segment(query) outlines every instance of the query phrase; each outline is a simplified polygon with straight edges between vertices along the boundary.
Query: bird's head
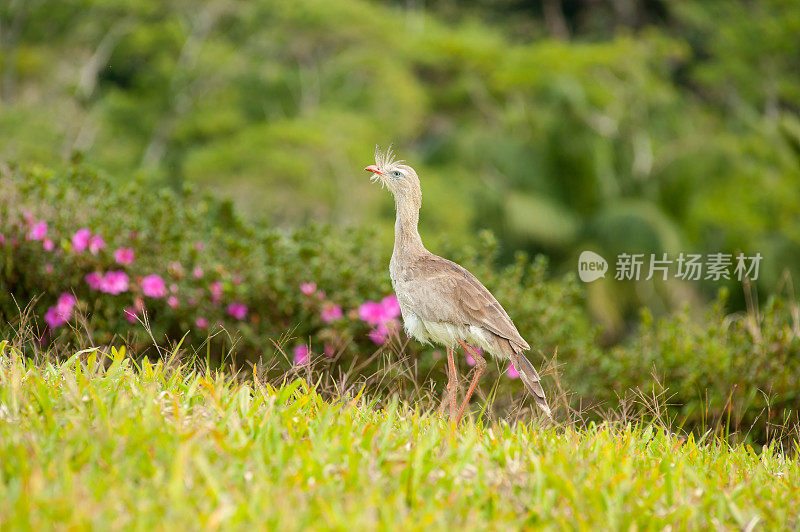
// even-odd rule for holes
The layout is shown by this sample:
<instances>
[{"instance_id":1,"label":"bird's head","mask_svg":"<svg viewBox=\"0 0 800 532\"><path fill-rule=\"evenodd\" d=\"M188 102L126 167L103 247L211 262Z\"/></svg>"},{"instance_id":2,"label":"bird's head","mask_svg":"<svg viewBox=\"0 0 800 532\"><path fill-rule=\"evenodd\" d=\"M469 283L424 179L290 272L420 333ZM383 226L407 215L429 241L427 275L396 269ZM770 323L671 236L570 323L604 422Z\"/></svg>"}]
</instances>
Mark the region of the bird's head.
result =
<instances>
[{"instance_id":1,"label":"bird's head","mask_svg":"<svg viewBox=\"0 0 800 532\"><path fill-rule=\"evenodd\" d=\"M381 152L380 148L376 146L375 164L367 166L364 170L372 173L371 182L379 181L391 191L396 200L413 200L416 204L421 204L421 192L419 179L414 169L400 161L394 159L394 155L390 146L385 152Z\"/></svg>"}]
</instances>

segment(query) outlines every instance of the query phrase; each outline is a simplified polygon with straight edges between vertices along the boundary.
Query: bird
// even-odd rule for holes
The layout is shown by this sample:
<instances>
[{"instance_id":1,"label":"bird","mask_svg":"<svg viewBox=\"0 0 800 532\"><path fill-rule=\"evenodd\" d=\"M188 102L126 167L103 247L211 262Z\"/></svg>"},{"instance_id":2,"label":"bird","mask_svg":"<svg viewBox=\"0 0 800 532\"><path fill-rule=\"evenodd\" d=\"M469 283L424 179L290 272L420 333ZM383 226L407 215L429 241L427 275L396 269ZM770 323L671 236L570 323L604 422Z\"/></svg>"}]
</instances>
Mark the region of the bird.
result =
<instances>
[{"instance_id":1,"label":"bird","mask_svg":"<svg viewBox=\"0 0 800 532\"><path fill-rule=\"evenodd\" d=\"M523 353L531 348L520 334L508 314L488 289L468 270L454 262L436 255L425 248L418 231L419 213L421 206L421 185L416 171L404 161L395 159L391 146L385 152L376 146L375 163L363 169L372 173L371 181L380 183L392 193L395 202L396 214L393 250L389 266L390 279L400 307L404 329L409 336L424 344L437 344L446 348L447 354L448 393L451 422L457 427L486 366L486 361L479 351L471 346L477 346L499 360L510 360L537 405L550 419L551 413L537 371ZM474 374L461 407L456 414L456 390L458 385L454 355L458 345L476 361Z\"/></svg>"}]
</instances>

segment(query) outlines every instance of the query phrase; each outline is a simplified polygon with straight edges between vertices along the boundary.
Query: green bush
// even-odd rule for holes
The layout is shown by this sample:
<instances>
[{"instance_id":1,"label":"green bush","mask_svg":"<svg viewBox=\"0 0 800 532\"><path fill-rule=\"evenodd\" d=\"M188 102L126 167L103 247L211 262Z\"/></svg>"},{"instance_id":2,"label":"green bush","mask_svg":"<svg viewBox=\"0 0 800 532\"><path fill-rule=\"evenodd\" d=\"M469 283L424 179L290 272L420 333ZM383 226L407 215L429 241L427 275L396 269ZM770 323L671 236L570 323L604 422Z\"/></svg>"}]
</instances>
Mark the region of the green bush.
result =
<instances>
[{"instance_id":1,"label":"green bush","mask_svg":"<svg viewBox=\"0 0 800 532\"><path fill-rule=\"evenodd\" d=\"M604 256L637 251L760 252L764 257L758 288L768 290L779 282L785 270L800 272L800 172L799 68L800 13L795 0L765 0L747 3L713 0L625 2L552 1L561 5L569 38L555 38L543 2L379 2L360 0L317 0L225 2L154 2L64 0L53 2L0 2L0 27L7 28L0 53L0 159L58 165L74 150L121 182L139 176L178 188L184 181L230 197L245 211L294 228L314 220L378 225L390 231L391 201L357 171L369 161L374 144L394 142L423 177L422 235L444 233L465 243L477 229L491 228L504 244L500 258L510 262L516 250L546 254L556 269L572 269L579 252L590 247ZM587 292L594 318L621 335L635 320L640 305L671 310L693 297L711 298L719 285L704 282L643 292L630 282ZM745 305L731 282L731 302L739 309Z\"/></svg>"},{"instance_id":2,"label":"green bush","mask_svg":"<svg viewBox=\"0 0 800 532\"><path fill-rule=\"evenodd\" d=\"M109 343L117 335L141 347L152 340L138 321L146 315L156 341L177 341L189 330L186 345L198 345L209 338L209 330L197 321L204 320L210 329L223 327L238 337L237 355L248 360L282 358L281 349L291 360L306 343L315 355L334 355L339 364L348 364L355 358L365 358L376 351L378 325L363 320L358 309L367 301L379 301L391 295L388 273L389 245L379 244L372 230L338 230L312 225L289 233L242 222L229 204L186 190L179 194L166 190L154 190L142 182L119 186L81 167L61 175L36 167L3 174L0 231L4 236L1 289L14 296L0 303L1 316L6 322L19 317L18 306L40 296L35 309L40 317L57 306L62 294L73 294L77 301L68 321L76 328L80 316L97 343ZM474 270L508 306L524 334L538 345L581 345L591 341L591 327L579 304L580 294L574 279L547 281L545 261L530 262L521 256L515 264L501 269L494 268L495 241L485 234L479 246L455 256ZM90 274L105 276L110 272L123 271L129 281L120 294L106 288L92 289ZM106 245L94 255L89 249L76 250L73 239L80 228L103 238ZM70 338L69 327L49 324L43 339ZM136 257L128 266L115 263L114 251L129 247ZM440 352L433 357L421 357L419 366L428 373ZM219 335L211 341L218 357L227 335ZM412 356L431 350L412 343L405 352ZM45 221L47 233L31 239L32 229ZM388 317L388 332L400 332L396 316ZM380 360L363 369L365 373L376 371ZM396 346L404 336L387 334ZM43 249L47 239L52 241L53 250ZM156 278L155 293L146 284ZM578 330L577 341L569 339Z\"/></svg>"},{"instance_id":3,"label":"green bush","mask_svg":"<svg viewBox=\"0 0 800 532\"><path fill-rule=\"evenodd\" d=\"M140 352L153 342L140 322L131 323L124 311L144 308L157 343L177 343L188 333L182 344L221 360L235 337L236 364L260 360L279 371L312 358L315 370L351 371L355 366L362 377L400 369L385 362L401 354L409 357L419 384L444 381L441 350L406 341L395 317L388 318L385 349L377 354L380 324L366 322L359 309L368 301L378 302L392 294L387 272L391 244L365 229L337 230L314 225L288 232L242 221L230 204L187 190L177 193L133 182L121 187L80 166L62 174L35 167L5 171L0 178L0 291L11 296L0 300L0 321L18 325L21 306L35 299L44 343L82 341L88 331L95 344L110 344L119 336ZM520 253L511 265L497 266L497 243L490 233L481 233L474 247L444 245L435 250L464 264L493 291L534 349L529 355L536 366L544 368L544 385L555 406L611 408L636 392L659 395L671 406L664 411L689 428L729 426L758 438L768 438L771 424L781 425L800 405L795 383L800 381L800 313L794 300L774 297L756 312L728 315L724 295L707 311L686 308L656 321L644 311L639 329L620 345L603 348L604 338L587 314L583 287L572 274L550 279L545 259L530 260ZM482 388L484 395L499 382L493 405L502 410L524 394L520 383L501 376L507 367L491 364ZM120 270L128 276L127 288L116 294L90 288L86 275ZM81 227L105 239L104 249L77 251L72 238ZM145 279L154 275L164 280L162 292L149 297ZM130 247L136 257L131 264L117 264L114 251ZM59 304L65 305L70 326L45 324L58 317ZM231 334L213 334L223 328Z\"/></svg>"},{"instance_id":4,"label":"green bush","mask_svg":"<svg viewBox=\"0 0 800 532\"><path fill-rule=\"evenodd\" d=\"M613 390L620 393L635 387L648 392L664 393L665 400L676 405L674 409L679 421L690 427L716 428L721 422L727 430L753 433L757 438L764 438L787 424L791 418L796 420L800 399L797 384L800 380L800 308L796 302L777 297L770 298L763 307L754 312L729 315L724 312L727 292L723 290L714 305L702 316L692 316L688 308L656 321L648 311L643 311L640 329L625 345L612 349L603 366L606 382L614 383Z\"/></svg>"}]
</instances>

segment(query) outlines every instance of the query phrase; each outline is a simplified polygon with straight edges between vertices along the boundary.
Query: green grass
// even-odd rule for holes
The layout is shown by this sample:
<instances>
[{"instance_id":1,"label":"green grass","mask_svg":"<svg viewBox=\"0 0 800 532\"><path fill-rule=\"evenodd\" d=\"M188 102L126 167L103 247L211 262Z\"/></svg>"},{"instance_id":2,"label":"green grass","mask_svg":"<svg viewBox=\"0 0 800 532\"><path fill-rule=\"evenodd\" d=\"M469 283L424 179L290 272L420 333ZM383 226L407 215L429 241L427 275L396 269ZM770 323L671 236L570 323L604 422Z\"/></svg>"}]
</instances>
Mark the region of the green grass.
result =
<instances>
[{"instance_id":1,"label":"green grass","mask_svg":"<svg viewBox=\"0 0 800 532\"><path fill-rule=\"evenodd\" d=\"M470 422L454 433L443 417L394 400L383 405L359 396L329 402L299 378L277 387L259 383L249 375L233 377L169 363L135 362L121 350L78 352L65 361L27 358L4 342L0 344L0 530L65 528L212 529L220 528L327 529L577 528L581 529L680 528L797 528L800 505L800 472L795 446L787 457L773 445L756 452L748 446L731 446L720 440L697 441L691 436L682 439L651 426L546 427L500 423L487 428Z\"/></svg>"}]
</instances>

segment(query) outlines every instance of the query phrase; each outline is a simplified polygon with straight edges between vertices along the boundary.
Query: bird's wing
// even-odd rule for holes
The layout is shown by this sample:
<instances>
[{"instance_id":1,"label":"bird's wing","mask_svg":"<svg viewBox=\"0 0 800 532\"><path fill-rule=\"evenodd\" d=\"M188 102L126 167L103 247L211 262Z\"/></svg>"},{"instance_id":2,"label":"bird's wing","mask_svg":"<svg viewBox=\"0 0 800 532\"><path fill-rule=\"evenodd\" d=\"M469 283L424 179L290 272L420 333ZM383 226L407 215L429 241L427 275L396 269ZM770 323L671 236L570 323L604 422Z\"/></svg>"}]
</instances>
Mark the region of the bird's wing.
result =
<instances>
[{"instance_id":1,"label":"bird's wing","mask_svg":"<svg viewBox=\"0 0 800 532\"><path fill-rule=\"evenodd\" d=\"M481 327L508 340L524 350L530 349L503 308L496 299L468 270L453 262L435 255L431 254L415 260L413 266L409 270L410 276L405 286L404 302L419 316L426 320L447 322Z\"/></svg>"}]
</instances>

